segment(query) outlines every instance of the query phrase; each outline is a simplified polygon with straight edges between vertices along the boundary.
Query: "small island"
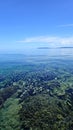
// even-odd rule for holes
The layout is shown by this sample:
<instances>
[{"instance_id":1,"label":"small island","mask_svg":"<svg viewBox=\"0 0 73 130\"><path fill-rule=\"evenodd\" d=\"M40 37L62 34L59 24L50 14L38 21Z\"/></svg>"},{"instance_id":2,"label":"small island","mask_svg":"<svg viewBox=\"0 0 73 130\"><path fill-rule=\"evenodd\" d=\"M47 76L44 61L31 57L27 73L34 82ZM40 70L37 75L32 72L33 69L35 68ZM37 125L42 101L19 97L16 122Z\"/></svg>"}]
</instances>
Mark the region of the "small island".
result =
<instances>
[{"instance_id":1,"label":"small island","mask_svg":"<svg viewBox=\"0 0 73 130\"><path fill-rule=\"evenodd\" d=\"M39 47L36 49L52 49L49 47Z\"/></svg>"}]
</instances>

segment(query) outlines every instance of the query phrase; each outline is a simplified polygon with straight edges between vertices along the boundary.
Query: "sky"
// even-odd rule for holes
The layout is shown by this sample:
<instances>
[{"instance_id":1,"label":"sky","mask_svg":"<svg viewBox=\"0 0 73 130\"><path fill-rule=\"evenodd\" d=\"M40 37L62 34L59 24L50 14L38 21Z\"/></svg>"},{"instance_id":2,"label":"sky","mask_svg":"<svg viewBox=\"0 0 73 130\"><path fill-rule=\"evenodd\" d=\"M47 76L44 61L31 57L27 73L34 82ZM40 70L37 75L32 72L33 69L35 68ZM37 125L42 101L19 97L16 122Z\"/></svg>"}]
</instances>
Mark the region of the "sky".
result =
<instances>
[{"instance_id":1,"label":"sky","mask_svg":"<svg viewBox=\"0 0 73 130\"><path fill-rule=\"evenodd\" d=\"M73 46L73 0L0 0L0 53L25 53L23 52L27 50L25 49L35 48L41 46L48 46L52 47L65 46Z\"/></svg>"}]
</instances>

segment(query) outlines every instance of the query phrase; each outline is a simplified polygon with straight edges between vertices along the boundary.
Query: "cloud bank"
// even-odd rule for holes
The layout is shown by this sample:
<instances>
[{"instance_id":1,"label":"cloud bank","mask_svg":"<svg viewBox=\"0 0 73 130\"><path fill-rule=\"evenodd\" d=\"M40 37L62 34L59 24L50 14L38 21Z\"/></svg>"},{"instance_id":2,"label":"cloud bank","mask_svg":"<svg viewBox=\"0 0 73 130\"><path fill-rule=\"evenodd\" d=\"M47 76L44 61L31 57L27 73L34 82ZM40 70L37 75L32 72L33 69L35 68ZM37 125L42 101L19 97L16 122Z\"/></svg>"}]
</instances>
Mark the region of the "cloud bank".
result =
<instances>
[{"instance_id":1,"label":"cloud bank","mask_svg":"<svg viewBox=\"0 0 73 130\"><path fill-rule=\"evenodd\" d=\"M33 37L27 38L21 41L17 41L17 42L22 43L35 43L33 44L38 43L47 43L51 45L51 44L55 46L73 46L73 37L62 37L64 38L60 37L54 37L50 36L52 37L48 36L40 36L38 37Z\"/></svg>"}]
</instances>

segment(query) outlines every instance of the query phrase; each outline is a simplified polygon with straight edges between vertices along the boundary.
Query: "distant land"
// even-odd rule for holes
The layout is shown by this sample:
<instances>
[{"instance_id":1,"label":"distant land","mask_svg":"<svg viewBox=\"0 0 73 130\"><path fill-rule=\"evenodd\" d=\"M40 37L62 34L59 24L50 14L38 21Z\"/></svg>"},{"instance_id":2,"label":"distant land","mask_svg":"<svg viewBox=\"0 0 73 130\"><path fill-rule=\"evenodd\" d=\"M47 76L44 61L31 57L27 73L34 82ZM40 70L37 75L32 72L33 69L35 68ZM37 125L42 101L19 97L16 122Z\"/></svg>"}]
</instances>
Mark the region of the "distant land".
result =
<instances>
[{"instance_id":1,"label":"distant land","mask_svg":"<svg viewBox=\"0 0 73 130\"><path fill-rule=\"evenodd\" d=\"M49 47L39 47L36 49L52 49Z\"/></svg>"},{"instance_id":2,"label":"distant land","mask_svg":"<svg viewBox=\"0 0 73 130\"><path fill-rule=\"evenodd\" d=\"M39 47L36 49L73 49L73 47L58 47L54 48L48 47Z\"/></svg>"},{"instance_id":3,"label":"distant land","mask_svg":"<svg viewBox=\"0 0 73 130\"><path fill-rule=\"evenodd\" d=\"M63 49L68 48L73 48L73 47L58 47L61 48L65 48Z\"/></svg>"}]
</instances>

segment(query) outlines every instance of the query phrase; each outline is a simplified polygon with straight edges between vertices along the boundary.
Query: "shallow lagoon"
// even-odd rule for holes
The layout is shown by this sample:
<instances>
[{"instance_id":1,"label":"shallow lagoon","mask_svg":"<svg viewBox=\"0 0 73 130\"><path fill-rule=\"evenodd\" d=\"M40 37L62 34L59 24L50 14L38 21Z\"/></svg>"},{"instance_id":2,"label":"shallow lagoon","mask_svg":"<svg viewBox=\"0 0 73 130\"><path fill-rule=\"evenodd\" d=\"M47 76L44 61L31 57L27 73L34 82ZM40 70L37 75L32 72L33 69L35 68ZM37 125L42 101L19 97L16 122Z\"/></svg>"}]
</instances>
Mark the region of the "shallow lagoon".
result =
<instances>
[{"instance_id":1,"label":"shallow lagoon","mask_svg":"<svg viewBox=\"0 0 73 130\"><path fill-rule=\"evenodd\" d=\"M32 50L27 54L14 54L0 55L0 129L3 130L72 130L73 126L73 49L71 48L61 48L53 49L49 48L51 49L36 49Z\"/></svg>"}]
</instances>

